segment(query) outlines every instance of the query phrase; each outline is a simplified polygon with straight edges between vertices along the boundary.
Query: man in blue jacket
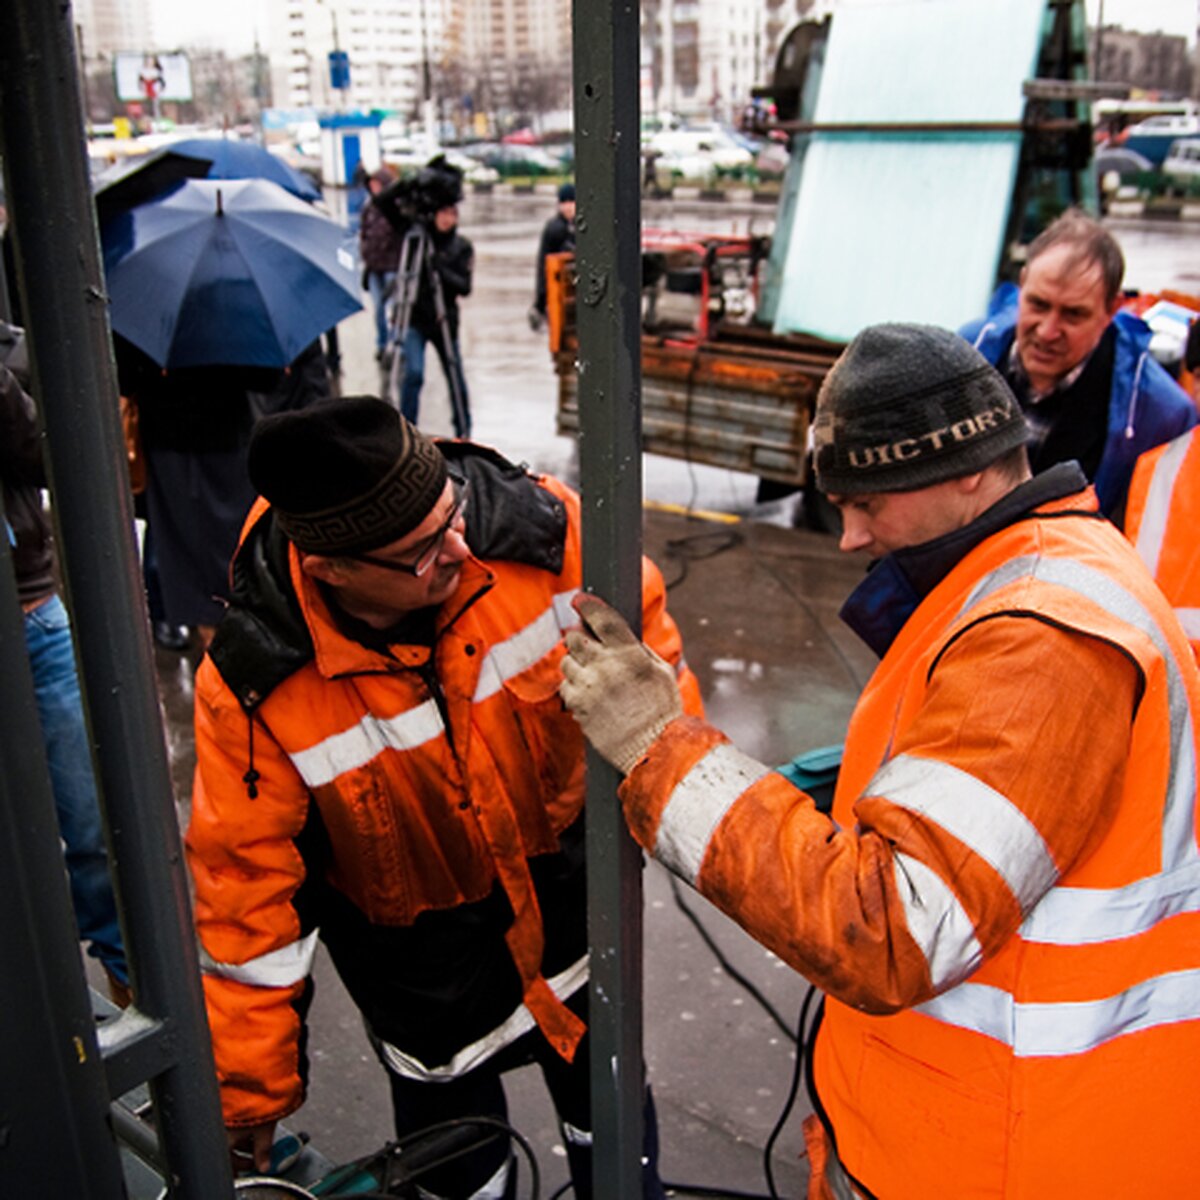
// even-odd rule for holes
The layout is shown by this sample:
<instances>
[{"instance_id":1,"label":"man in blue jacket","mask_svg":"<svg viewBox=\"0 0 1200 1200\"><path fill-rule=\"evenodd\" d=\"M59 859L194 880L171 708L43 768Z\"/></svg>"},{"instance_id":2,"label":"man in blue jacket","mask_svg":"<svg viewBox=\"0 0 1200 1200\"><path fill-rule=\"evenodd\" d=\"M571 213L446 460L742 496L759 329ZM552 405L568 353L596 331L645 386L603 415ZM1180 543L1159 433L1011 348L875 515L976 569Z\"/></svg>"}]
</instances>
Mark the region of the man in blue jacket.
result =
<instances>
[{"instance_id":1,"label":"man in blue jacket","mask_svg":"<svg viewBox=\"0 0 1200 1200\"><path fill-rule=\"evenodd\" d=\"M1141 453L1183 433L1198 422L1196 405L1149 353L1150 330L1141 319L1120 309L1124 259L1118 243L1099 222L1075 208L1059 216L1030 246L1018 289L1007 283L996 292L986 318L966 324L960 332L998 368L1018 398L1030 428L1029 457L1035 474L1063 460L1077 460L1097 491L1102 511L1119 522L1134 464Z\"/></svg>"}]
</instances>

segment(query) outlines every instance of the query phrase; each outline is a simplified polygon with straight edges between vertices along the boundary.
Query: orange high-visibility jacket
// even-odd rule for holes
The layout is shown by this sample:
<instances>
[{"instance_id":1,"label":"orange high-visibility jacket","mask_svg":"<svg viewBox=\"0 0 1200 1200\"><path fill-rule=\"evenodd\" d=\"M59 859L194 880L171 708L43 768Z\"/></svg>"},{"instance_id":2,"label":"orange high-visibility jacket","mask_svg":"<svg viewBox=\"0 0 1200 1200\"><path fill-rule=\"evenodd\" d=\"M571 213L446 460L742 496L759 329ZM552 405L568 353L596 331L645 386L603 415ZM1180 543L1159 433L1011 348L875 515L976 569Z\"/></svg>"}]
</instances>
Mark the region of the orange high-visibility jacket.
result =
<instances>
[{"instance_id":1,"label":"orange high-visibility jacket","mask_svg":"<svg viewBox=\"0 0 1200 1200\"><path fill-rule=\"evenodd\" d=\"M498 880L514 915L504 937L510 961L496 963L483 1005L510 1003L482 1033L448 1015L451 1057L429 1057L421 1044L381 1047L391 1068L418 1078L445 1079L470 1069L537 1022L564 1056L572 1057L583 1025L561 1002L587 981L585 915L582 900L577 914L579 958L542 977L545 928L529 860L552 855L583 809L582 734L558 697L563 630L578 623L570 602L582 583L578 497L558 481L543 476L536 482L566 505L566 537L561 571L497 558L464 563L459 589L438 611L435 647L393 644L390 657L345 636L290 544L280 553L313 653L262 698L234 691L210 657L201 664L196 681L197 770L187 847L195 888L206 997L227 1125L244 1126L282 1118L304 1100L300 1013L319 931L305 918L306 830L315 805L327 843L320 882L339 896L332 911L354 910L353 928L412 927L419 916L452 917L456 906L487 903ZM644 632L664 658L676 665L687 711L702 712L697 681L685 665L659 571L644 563ZM372 977L414 969L427 981L443 955L450 971L459 965L448 947L414 964L354 962L357 947L329 943L335 962L353 991L372 987ZM397 1003L395 987L371 997L371 1025ZM261 503L248 522L244 545L271 513ZM474 960L458 967L476 976L482 965ZM560 927L571 914L547 913ZM269 545L250 557L269 559Z\"/></svg>"},{"instance_id":2,"label":"orange high-visibility jacket","mask_svg":"<svg viewBox=\"0 0 1200 1200\"><path fill-rule=\"evenodd\" d=\"M1193 430L1140 456L1134 470L1126 507L1125 530L1146 566L1172 604L1196 654L1200 658L1200 439Z\"/></svg>"},{"instance_id":3,"label":"orange high-visibility jacket","mask_svg":"<svg viewBox=\"0 0 1200 1200\"><path fill-rule=\"evenodd\" d=\"M882 1200L977 1197L1022 1198L1188 1194L1200 1176L1200 1146L1192 1129L1200 1095L1200 853L1197 843L1196 772L1200 677L1179 624L1122 535L1098 516L1091 489L1041 506L976 544L926 596L892 643L860 699L849 729L831 822L781 776L736 751L718 731L687 717L671 723L621 788L626 815L638 841L829 994L813 1061L816 1090L843 1165L860 1186Z\"/></svg>"}]
</instances>

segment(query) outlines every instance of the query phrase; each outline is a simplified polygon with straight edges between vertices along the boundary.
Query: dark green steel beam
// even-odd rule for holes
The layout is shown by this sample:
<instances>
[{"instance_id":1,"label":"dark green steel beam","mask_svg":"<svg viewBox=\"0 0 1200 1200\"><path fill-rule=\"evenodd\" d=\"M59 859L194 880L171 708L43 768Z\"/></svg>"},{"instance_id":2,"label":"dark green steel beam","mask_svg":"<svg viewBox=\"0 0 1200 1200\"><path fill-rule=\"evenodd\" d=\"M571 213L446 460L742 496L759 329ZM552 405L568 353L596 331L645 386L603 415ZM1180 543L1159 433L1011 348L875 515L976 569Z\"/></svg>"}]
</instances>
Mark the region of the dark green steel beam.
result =
<instances>
[{"instance_id":1,"label":"dark green steel beam","mask_svg":"<svg viewBox=\"0 0 1200 1200\"><path fill-rule=\"evenodd\" d=\"M37 0L4 0L0 5L0 136L35 393L44 420L51 492L102 802L138 1009L171 1032L169 1066L159 1061L149 1082L173 1200L209 1200L232 1195L233 1184L201 987L188 892L153 667L153 657L137 553L96 220L88 173L70 4Z\"/></svg>"},{"instance_id":2,"label":"dark green steel beam","mask_svg":"<svg viewBox=\"0 0 1200 1200\"><path fill-rule=\"evenodd\" d=\"M0 522L0 765L0 1028L0 1190L2 1196L42 1195L104 1200L124 1194L120 1161L108 1124L108 1092L80 958L26 644L8 539Z\"/></svg>"},{"instance_id":3,"label":"dark green steel beam","mask_svg":"<svg viewBox=\"0 0 1200 1200\"><path fill-rule=\"evenodd\" d=\"M585 586L611 602L640 630L642 521L640 324L639 5L615 0L574 0L573 16L576 185L579 432ZM591 991L590 1014L595 1193L598 1200L632 1200L641 1194L642 1113L644 1089L642 1038L642 892L640 852L625 829L615 793L620 776L591 752L588 765L587 815Z\"/></svg>"}]
</instances>

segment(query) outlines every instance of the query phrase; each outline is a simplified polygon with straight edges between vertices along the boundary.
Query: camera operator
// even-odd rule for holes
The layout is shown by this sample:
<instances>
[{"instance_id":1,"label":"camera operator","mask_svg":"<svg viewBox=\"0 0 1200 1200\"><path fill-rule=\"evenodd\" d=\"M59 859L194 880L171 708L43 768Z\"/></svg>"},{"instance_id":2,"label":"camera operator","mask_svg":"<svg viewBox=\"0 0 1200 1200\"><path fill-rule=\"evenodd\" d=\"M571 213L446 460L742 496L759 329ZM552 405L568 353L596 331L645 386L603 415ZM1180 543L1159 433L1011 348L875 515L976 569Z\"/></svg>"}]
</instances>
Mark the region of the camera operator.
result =
<instances>
[{"instance_id":1,"label":"camera operator","mask_svg":"<svg viewBox=\"0 0 1200 1200\"><path fill-rule=\"evenodd\" d=\"M400 311L396 333L403 364L403 377L400 389L400 414L417 425L427 345L432 342L446 377L456 437L469 438L472 426L459 345L459 298L471 294L474 250L470 241L457 232L458 204L462 196L462 173L438 155L413 179L402 179L381 193L376 202L404 239L397 277L397 304Z\"/></svg>"}]
</instances>

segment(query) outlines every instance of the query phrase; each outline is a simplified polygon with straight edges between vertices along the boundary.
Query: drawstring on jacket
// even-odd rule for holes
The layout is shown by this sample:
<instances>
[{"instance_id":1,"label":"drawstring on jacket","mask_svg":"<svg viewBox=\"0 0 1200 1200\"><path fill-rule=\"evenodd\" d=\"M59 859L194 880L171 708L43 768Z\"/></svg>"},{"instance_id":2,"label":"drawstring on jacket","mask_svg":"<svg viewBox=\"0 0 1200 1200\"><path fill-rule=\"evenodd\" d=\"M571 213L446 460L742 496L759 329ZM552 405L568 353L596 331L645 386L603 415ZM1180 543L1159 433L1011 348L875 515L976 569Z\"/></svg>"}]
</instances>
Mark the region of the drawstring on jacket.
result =
<instances>
[{"instance_id":1,"label":"drawstring on jacket","mask_svg":"<svg viewBox=\"0 0 1200 1200\"><path fill-rule=\"evenodd\" d=\"M253 801L258 795L257 783L260 778L260 774L254 767L254 719L252 714L248 713L248 769L242 777L243 782L247 785L247 797Z\"/></svg>"},{"instance_id":2,"label":"drawstring on jacket","mask_svg":"<svg viewBox=\"0 0 1200 1200\"><path fill-rule=\"evenodd\" d=\"M1134 435L1134 417L1140 386L1140 381L1144 366L1149 352L1144 350L1139 357L1134 376L1124 433L1125 439L1132 439Z\"/></svg>"}]
</instances>

